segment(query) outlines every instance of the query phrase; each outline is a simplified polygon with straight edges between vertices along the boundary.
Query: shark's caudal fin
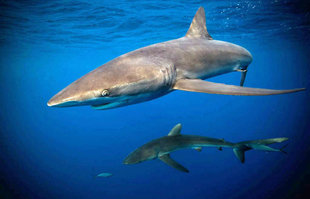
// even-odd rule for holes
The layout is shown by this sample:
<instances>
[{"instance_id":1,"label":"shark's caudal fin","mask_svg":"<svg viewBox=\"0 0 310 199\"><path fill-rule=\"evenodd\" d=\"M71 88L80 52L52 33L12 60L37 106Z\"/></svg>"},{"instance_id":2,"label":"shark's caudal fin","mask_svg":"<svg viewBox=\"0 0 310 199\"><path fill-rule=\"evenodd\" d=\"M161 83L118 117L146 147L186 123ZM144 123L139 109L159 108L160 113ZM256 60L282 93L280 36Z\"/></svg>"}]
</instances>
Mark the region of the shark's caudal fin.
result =
<instances>
[{"instance_id":1,"label":"shark's caudal fin","mask_svg":"<svg viewBox=\"0 0 310 199\"><path fill-rule=\"evenodd\" d=\"M266 145L269 145L275 143L280 143L285 141L289 139L284 137L282 138L276 138L257 140L240 142L235 144L235 147L233 147L233 151L237 158L243 163L244 163L245 159L245 151L251 150L252 149L256 150L260 150L272 152L281 152L286 153L283 149L286 145L283 147L279 149L272 148Z\"/></svg>"},{"instance_id":2,"label":"shark's caudal fin","mask_svg":"<svg viewBox=\"0 0 310 199\"><path fill-rule=\"evenodd\" d=\"M173 88L173 89L178 90L207 93L212 94L236 95L251 96L256 96L269 95L282 94L291 93L301 91L306 89L304 88L293 89L287 90L273 90L269 89L251 88L238 86L222 84L223 83L215 83L198 79L179 79L175 84Z\"/></svg>"},{"instance_id":3,"label":"shark's caudal fin","mask_svg":"<svg viewBox=\"0 0 310 199\"><path fill-rule=\"evenodd\" d=\"M206 26L206 22L205 11L203 7L200 7L196 13L188 30L185 36L185 37L194 38L205 38L211 40L212 40L212 38L208 32Z\"/></svg>"}]
</instances>

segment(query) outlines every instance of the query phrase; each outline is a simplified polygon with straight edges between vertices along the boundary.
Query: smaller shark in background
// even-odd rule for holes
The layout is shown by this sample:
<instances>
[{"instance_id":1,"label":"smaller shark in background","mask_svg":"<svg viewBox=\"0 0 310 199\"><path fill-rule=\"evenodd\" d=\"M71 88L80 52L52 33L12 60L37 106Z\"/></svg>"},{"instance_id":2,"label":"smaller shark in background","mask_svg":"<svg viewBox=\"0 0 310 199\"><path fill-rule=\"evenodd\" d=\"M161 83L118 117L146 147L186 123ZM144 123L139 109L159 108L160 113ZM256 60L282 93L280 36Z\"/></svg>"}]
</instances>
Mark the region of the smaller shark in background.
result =
<instances>
[{"instance_id":1,"label":"smaller shark in background","mask_svg":"<svg viewBox=\"0 0 310 199\"><path fill-rule=\"evenodd\" d=\"M266 146L275 143L280 143L289 139L287 138L276 138L257 140L250 141L246 141L235 143L228 142L223 139L218 139L201 136L191 135L181 135L180 133L182 128L181 124L177 124L169 133L168 135L151 141L138 148L126 157L123 163L126 164L134 164L149 160L155 159L159 159L170 166L183 172L188 172L190 171L178 163L170 157L170 153L181 149L188 148L192 148L198 151L201 151L201 147L217 147L221 151L223 147L232 148L234 153L239 160L244 164L245 158L244 152L252 149L273 152L281 152L286 153L282 150L286 145L280 149L270 148L272 147Z\"/></svg>"}]
</instances>

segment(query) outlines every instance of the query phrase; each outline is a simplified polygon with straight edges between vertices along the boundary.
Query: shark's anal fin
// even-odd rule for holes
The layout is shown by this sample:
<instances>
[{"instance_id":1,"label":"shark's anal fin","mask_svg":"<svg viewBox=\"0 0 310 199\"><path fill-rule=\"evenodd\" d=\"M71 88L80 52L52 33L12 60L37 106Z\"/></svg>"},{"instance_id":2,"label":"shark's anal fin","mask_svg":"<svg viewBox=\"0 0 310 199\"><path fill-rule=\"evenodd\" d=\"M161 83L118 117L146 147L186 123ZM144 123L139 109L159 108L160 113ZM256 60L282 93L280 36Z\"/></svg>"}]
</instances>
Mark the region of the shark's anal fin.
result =
<instances>
[{"instance_id":1,"label":"shark's anal fin","mask_svg":"<svg viewBox=\"0 0 310 199\"><path fill-rule=\"evenodd\" d=\"M206 27L206 22L205 11L203 7L200 7L197 11L188 30L186 34L186 37L193 38L203 38L207 39L212 40L212 38L209 34Z\"/></svg>"},{"instance_id":2,"label":"shark's anal fin","mask_svg":"<svg viewBox=\"0 0 310 199\"><path fill-rule=\"evenodd\" d=\"M199 92L213 94L235 95L252 96L272 95L279 94L291 93L301 91L306 89L304 88L293 89L287 90L273 90L269 89L251 88L238 86L222 84L223 83L215 83L198 79L179 79L175 84L173 88L173 89L178 90L190 91L195 92Z\"/></svg>"},{"instance_id":3,"label":"shark's anal fin","mask_svg":"<svg viewBox=\"0 0 310 199\"><path fill-rule=\"evenodd\" d=\"M190 171L184 167L180 164L176 162L176 161L171 158L169 154L166 154L161 156L160 155L159 159L168 165L183 172L189 173L188 172Z\"/></svg>"},{"instance_id":4,"label":"shark's anal fin","mask_svg":"<svg viewBox=\"0 0 310 199\"><path fill-rule=\"evenodd\" d=\"M171 131L169 132L168 136L175 136L180 135L181 129L182 129L182 125L180 123L176 125L175 125Z\"/></svg>"}]
</instances>

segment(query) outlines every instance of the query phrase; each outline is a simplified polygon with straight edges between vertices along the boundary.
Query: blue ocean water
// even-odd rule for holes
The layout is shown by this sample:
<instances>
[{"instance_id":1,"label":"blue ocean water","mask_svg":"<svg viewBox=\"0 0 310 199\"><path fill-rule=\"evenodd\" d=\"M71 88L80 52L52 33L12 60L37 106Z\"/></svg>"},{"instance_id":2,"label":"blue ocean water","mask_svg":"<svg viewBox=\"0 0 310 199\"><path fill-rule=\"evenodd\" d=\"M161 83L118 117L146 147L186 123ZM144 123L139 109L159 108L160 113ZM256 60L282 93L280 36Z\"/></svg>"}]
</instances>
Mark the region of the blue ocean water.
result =
<instances>
[{"instance_id":1,"label":"blue ocean water","mask_svg":"<svg viewBox=\"0 0 310 199\"><path fill-rule=\"evenodd\" d=\"M206 9L207 29L214 39L227 41L246 47L254 55L244 86L278 89L305 87L310 88L309 45L310 15L308 2L288 0L256 1L215 1L165 1L161 0L109 1L102 0L86 1L20 1L0 1L0 126L0 193L2 198L95 198L118 199L122 198L151 199L193 198L197 199L214 198L305 198L309 194L310 164L310 120L309 91L285 95L253 97L216 95L177 91L155 100L125 107L103 111L94 110L89 107L55 108L48 107L46 103L53 95L72 82L95 68L120 55L144 46L184 36L197 9L202 6ZM255 151L246 152L246 161L243 165L236 159L231 149L218 150L214 148L205 148L199 153L194 150L183 150L172 153L172 157L190 170L188 175L167 166L158 160L150 161L135 165L123 165L122 161L134 149L151 140L166 135L176 123L183 123L182 133L220 138L233 142L274 137L289 137L288 155ZM232 73L210 79L210 81L239 85L240 73ZM114 173L110 178L95 178L101 172Z\"/></svg>"}]
</instances>

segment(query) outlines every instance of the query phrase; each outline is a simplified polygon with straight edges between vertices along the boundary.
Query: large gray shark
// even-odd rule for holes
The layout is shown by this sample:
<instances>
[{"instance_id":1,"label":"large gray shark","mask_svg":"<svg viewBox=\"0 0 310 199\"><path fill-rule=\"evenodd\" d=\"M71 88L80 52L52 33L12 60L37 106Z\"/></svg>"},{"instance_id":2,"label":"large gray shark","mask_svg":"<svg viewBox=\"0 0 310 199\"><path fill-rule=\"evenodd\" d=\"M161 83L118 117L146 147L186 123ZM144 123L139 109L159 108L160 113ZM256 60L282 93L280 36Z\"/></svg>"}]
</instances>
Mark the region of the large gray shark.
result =
<instances>
[{"instance_id":1,"label":"large gray shark","mask_svg":"<svg viewBox=\"0 0 310 199\"><path fill-rule=\"evenodd\" d=\"M185 36L178 39L152 45L133 51L116 58L85 75L72 83L57 94L48 101L48 106L55 106L64 107L71 106L90 105L96 109L106 109L118 107L150 100L167 94L175 90L179 90L217 94L236 95L268 95L289 93L299 91L304 89L280 90L275 90L251 88L242 87L244 83L248 65L252 62L252 56L247 50L237 45L230 43L212 39L207 30L204 7L200 7L197 12ZM227 85L219 83L214 83L202 80L204 79L234 71L242 72L242 76L240 86Z\"/></svg>"},{"instance_id":2,"label":"large gray shark","mask_svg":"<svg viewBox=\"0 0 310 199\"><path fill-rule=\"evenodd\" d=\"M277 152L285 152L281 149L277 149L266 146L275 143L280 143L284 141L288 140L288 138L276 138L257 140L234 143L228 142L223 139L218 139L201 136L191 135L181 135L181 124L177 124L169 133L168 135L151 141L138 148L127 156L123 163L126 164L134 164L149 160L155 159L159 159L170 166L181 171L186 172L190 171L175 161L170 157L170 153L181 149L188 148L192 148L201 151L201 147L217 147L220 151L224 147L232 148L237 158L244 164L245 159L244 152L252 149L259 150Z\"/></svg>"}]
</instances>

